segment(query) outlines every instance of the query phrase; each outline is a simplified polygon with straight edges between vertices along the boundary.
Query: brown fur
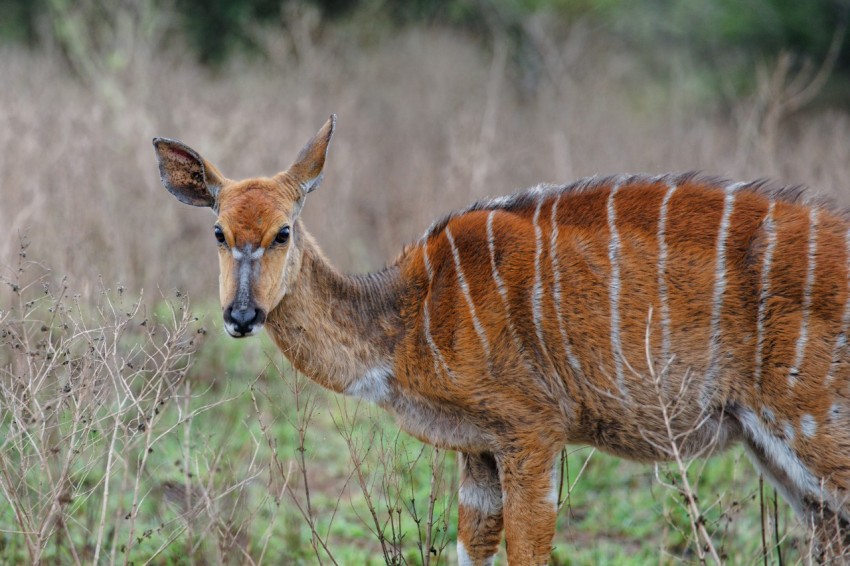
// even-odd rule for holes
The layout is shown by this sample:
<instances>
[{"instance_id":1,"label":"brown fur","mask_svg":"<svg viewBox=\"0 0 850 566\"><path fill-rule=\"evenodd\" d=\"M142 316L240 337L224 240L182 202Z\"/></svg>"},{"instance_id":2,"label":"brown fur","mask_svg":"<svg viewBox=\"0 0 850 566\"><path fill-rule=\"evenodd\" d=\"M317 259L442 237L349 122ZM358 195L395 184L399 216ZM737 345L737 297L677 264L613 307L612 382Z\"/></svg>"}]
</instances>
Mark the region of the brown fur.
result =
<instances>
[{"instance_id":1,"label":"brown fur","mask_svg":"<svg viewBox=\"0 0 850 566\"><path fill-rule=\"evenodd\" d=\"M485 563L494 555L504 529L512 564L546 563L555 526L553 465L565 443L587 443L638 461L657 461L671 457L661 405L676 412L670 425L685 456L706 454L740 439L753 460L819 535L826 550L849 535L844 528L850 515L843 493L850 487L850 359L840 343L848 294L848 221L826 208L817 208L817 231L810 230L812 208L781 192L769 192L756 183L734 189L724 181L696 176L620 177L583 181L569 187L543 186L502 199L482 201L438 221L385 271L367 276L347 276L334 271L298 218L307 194L318 186L335 120L330 119L288 170L273 177L230 182L188 147L169 140L155 141L164 185L182 201L214 207L226 241L220 248L220 294L226 318L236 298L263 313L270 336L296 368L331 390L370 399L396 415L401 427L426 442L459 451L462 475L459 517L459 554L474 563ZM816 234L814 281L806 288L810 234ZM669 190L663 239L667 257L662 257L661 210ZM770 202L774 202L775 241L766 225ZM284 225L292 230L286 243L274 242ZM802 343L802 365L791 370ZM660 392L649 375L662 375ZM198 179L207 179L208 191L199 190Z\"/></svg>"}]
</instances>

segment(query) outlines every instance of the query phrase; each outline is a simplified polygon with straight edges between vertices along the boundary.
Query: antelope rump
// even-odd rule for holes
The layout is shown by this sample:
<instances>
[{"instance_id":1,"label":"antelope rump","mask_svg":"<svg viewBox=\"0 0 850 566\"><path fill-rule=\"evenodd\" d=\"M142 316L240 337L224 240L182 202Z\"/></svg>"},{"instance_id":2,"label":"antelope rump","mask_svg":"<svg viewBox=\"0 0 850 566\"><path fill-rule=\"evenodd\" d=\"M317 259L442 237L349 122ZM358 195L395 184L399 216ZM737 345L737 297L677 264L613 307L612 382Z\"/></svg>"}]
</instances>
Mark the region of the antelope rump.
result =
<instances>
[{"instance_id":1,"label":"antelope rump","mask_svg":"<svg viewBox=\"0 0 850 566\"><path fill-rule=\"evenodd\" d=\"M154 140L163 185L182 203L213 208L220 266L220 295L226 331L236 338L254 335L264 327L293 366L327 389L372 401L396 416L400 427L429 444L458 451L460 466L458 553L460 564L492 564L504 531L511 564L546 564L556 523L558 453L568 443L587 444L630 459L648 462L709 454L737 441L815 534L826 557L841 553L850 535L850 421L848 329L850 322L850 221L829 207L802 203L796 190L770 190L760 183L733 183L697 175L627 176L586 179L568 186L542 185L505 197L479 201L436 222L387 269L368 275L344 275L332 267L298 217L308 193L318 188L335 122L333 115L287 170L274 176L231 181L187 145L160 137Z\"/></svg>"}]
</instances>

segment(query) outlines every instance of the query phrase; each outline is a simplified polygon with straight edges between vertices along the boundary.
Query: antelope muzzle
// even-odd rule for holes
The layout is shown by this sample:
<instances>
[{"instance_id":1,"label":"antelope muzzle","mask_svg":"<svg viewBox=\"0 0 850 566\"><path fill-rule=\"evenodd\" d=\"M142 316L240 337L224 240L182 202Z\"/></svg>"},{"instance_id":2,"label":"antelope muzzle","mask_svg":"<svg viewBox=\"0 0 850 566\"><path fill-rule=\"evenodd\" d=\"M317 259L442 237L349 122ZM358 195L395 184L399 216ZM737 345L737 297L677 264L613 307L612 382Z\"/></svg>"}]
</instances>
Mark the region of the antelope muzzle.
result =
<instances>
[{"instance_id":1,"label":"antelope muzzle","mask_svg":"<svg viewBox=\"0 0 850 566\"><path fill-rule=\"evenodd\" d=\"M237 338L241 338L257 334L262 328L265 321L266 315L264 311L251 303L239 305L237 304L232 304L225 309L223 316L226 330L230 336Z\"/></svg>"}]
</instances>

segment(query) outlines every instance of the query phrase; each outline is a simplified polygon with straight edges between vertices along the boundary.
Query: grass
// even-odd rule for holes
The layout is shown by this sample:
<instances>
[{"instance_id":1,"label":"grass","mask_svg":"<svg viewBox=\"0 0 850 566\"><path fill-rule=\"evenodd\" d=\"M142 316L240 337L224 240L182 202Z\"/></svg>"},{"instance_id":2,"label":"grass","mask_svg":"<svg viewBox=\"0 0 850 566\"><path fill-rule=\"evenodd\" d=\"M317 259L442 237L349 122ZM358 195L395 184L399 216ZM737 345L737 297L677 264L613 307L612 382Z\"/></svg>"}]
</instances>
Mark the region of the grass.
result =
<instances>
[{"instance_id":1,"label":"grass","mask_svg":"<svg viewBox=\"0 0 850 566\"><path fill-rule=\"evenodd\" d=\"M15 300L11 309L0 311L0 414L0 489L6 504L0 507L0 550L8 563L190 563L315 562L318 556L335 563L376 563L382 556L408 562L421 562L421 546L442 552L454 533L449 518L452 495L446 490L454 474L454 460L390 429L386 417L328 396L302 376L292 376L267 340L239 344L215 330L213 337L189 311L185 298L173 298L147 314L138 299L130 299L121 291L102 289L95 304L83 304L63 286L53 290L45 273L23 284L24 274L39 267L22 261L21 279L5 281ZM426 546L423 520L434 525L431 540ZM205 356L194 360L195 350L203 344Z\"/></svg>"},{"instance_id":2,"label":"grass","mask_svg":"<svg viewBox=\"0 0 850 566\"><path fill-rule=\"evenodd\" d=\"M191 315L184 296L161 301L151 313L123 290L101 289L97 302L83 305L67 286L52 287L45 271L24 283L26 273L42 269L22 259L19 281L5 280L15 300L0 316L2 407L0 463L0 550L4 563L156 563L421 564L429 548L433 563L455 562L457 469L454 455L427 447L397 430L390 417L379 410L326 392L291 370L267 338L239 341L228 338L219 326L216 304L195 307L210 316L200 320ZM694 546L677 469L632 463L581 447L569 447L564 470L563 504L553 555L554 564L673 564L695 560ZM690 463L689 473L712 541L723 560L734 564L763 562L762 523L778 520L783 563L794 563L806 554L805 534L782 501L774 517L771 489L761 495L759 479L738 449L718 457ZM769 529L766 553L775 561L778 551Z\"/></svg>"},{"instance_id":3,"label":"grass","mask_svg":"<svg viewBox=\"0 0 850 566\"><path fill-rule=\"evenodd\" d=\"M647 82L634 55L610 50L591 30L576 29L569 42L551 45L541 86L531 95L514 90L503 47L485 53L463 38L435 29L411 29L369 45L356 44L342 30L314 43L310 33L301 34L297 57L287 38L258 35L269 57L266 63L235 61L215 75L194 66L177 38L166 44L147 43L141 34L128 44L127 64L105 76L109 88L78 82L48 45L36 53L0 46L0 128L0 187L7 235L0 248L0 563L251 563L356 564L454 562L457 470L453 454L435 451L399 432L389 415L324 392L293 372L266 338L235 341L224 336L214 295L216 268L211 214L179 205L159 185L150 139L157 135L183 139L235 178L282 170L331 111L341 115L322 187L305 205L305 221L335 263L348 270L374 269L394 256L437 216L485 195L502 194L543 181L566 182L591 174L701 170L741 179L769 177L788 184L806 183L841 203L848 204L848 113L832 109L783 121L777 139L764 139L762 99L740 100L725 109L694 104L686 62L676 58L669 82ZM638 465L605 455L571 446L565 484L574 485L560 516L553 561L559 564L694 563L697 555L677 467ZM738 449L688 467L706 528L721 559L733 564L805 562L808 540L786 505L765 487Z\"/></svg>"}]
</instances>

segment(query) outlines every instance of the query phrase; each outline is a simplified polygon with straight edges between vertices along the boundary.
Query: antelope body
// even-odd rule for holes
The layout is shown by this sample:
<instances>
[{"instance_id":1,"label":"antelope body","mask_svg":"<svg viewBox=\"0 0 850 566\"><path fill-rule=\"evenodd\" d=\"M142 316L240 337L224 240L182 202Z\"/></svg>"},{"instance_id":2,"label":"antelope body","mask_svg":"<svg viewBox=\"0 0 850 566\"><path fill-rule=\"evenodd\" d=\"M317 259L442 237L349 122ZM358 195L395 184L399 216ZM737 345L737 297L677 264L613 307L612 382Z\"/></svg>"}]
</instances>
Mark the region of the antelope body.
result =
<instances>
[{"instance_id":1,"label":"antelope body","mask_svg":"<svg viewBox=\"0 0 850 566\"><path fill-rule=\"evenodd\" d=\"M504 531L511 564L547 563L556 521L558 452L568 443L585 443L637 461L669 460L671 440L684 456L702 455L740 440L754 463L817 534L825 551L843 548L850 518L850 423L848 331L850 324L850 222L828 208L798 203L794 191L769 191L758 183L736 184L693 175L629 176L585 180L568 186L543 185L506 197L482 201L437 222L384 271L364 276L343 275L331 267L298 217L307 195L318 186L335 121L333 116L288 169L274 177L231 181L187 146L172 140L154 139L163 183L182 202L214 208L219 246L221 300L227 332L239 338L265 329L295 367L328 389L370 400L396 415L400 426L425 442L458 451L462 474L459 496L458 556L461 564L491 564Z\"/></svg>"}]
</instances>

